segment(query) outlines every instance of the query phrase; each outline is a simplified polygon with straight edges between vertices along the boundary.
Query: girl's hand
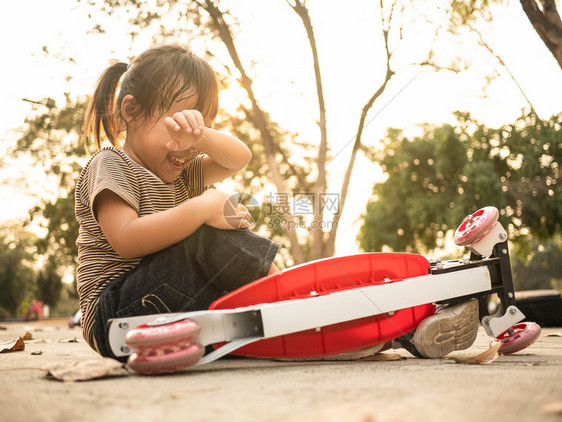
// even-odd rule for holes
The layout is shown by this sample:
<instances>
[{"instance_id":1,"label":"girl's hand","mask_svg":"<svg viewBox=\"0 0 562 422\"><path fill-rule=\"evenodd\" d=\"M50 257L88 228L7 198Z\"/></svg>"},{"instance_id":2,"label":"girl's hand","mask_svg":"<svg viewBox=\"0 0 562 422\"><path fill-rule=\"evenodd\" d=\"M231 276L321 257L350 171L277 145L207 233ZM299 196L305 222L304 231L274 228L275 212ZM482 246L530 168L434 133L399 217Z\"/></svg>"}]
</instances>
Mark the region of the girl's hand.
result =
<instances>
[{"instance_id":1,"label":"girl's hand","mask_svg":"<svg viewBox=\"0 0 562 422\"><path fill-rule=\"evenodd\" d=\"M205 126L204 120L202 114L196 110L184 110L173 114L171 117L164 118L164 123L173 140L177 142L180 150L185 150L193 147L201 138L203 134Z\"/></svg>"},{"instance_id":2,"label":"girl's hand","mask_svg":"<svg viewBox=\"0 0 562 422\"><path fill-rule=\"evenodd\" d=\"M231 230L234 229L244 229L249 227L251 218L250 214L246 207L241 204L237 204L235 200L229 195L211 188L206 191L199 197L205 201L207 213L207 217L204 222L214 228Z\"/></svg>"}]
</instances>

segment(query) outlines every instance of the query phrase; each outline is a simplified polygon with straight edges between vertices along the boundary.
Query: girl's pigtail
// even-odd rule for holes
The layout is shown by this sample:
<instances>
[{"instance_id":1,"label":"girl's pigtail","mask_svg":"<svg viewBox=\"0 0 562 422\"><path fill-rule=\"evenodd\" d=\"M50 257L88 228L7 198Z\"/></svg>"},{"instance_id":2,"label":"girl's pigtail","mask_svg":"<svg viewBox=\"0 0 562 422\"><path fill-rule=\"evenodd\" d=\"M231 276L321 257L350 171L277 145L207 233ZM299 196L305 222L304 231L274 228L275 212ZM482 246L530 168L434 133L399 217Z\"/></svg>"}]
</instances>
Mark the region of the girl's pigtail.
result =
<instances>
[{"instance_id":1,"label":"girl's pigtail","mask_svg":"<svg viewBox=\"0 0 562 422\"><path fill-rule=\"evenodd\" d=\"M117 146L117 141L121 125L117 114L119 109L115 110L115 99L116 91L120 78L128 70L128 64L122 62L118 62L108 67L101 76L88 107L85 120L84 131L87 137L92 130L97 148L101 149L102 140L100 131L102 126L108 139L113 146Z\"/></svg>"}]
</instances>

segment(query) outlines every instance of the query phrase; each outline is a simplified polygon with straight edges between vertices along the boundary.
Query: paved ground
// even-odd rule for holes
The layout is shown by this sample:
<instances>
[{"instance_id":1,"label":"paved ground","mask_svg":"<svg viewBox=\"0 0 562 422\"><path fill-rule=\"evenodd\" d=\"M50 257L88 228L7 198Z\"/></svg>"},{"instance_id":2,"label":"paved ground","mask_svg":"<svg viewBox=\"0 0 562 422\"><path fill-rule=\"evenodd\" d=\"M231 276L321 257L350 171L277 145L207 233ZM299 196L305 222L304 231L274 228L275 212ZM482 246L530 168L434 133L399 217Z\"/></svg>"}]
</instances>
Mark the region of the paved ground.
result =
<instances>
[{"instance_id":1,"label":"paved ground","mask_svg":"<svg viewBox=\"0 0 562 422\"><path fill-rule=\"evenodd\" d=\"M291 422L340 421L351 422L428 421L452 422L457 421L562 421L562 337L545 336L562 332L562 328L545 329L537 343L519 354L503 356L489 365L456 364L451 359L425 360L413 358L406 352L398 351L406 359L386 362L342 362L289 363L266 360L238 359L222 360L200 368L162 376L143 376L122 372L122 376L83 382L67 383L45 378L42 367L53 363L76 362L96 357L83 340L79 330L66 328L64 320L43 322L2 324L8 329L0 331L0 341L6 341L30 331L34 339L49 342L28 342L24 351L0 354L0 421L175 421L286 421ZM455 352L454 356L470 356L487 349L489 338L481 331L474 346L467 351ZM79 343L60 343L61 339L78 337Z\"/></svg>"}]
</instances>

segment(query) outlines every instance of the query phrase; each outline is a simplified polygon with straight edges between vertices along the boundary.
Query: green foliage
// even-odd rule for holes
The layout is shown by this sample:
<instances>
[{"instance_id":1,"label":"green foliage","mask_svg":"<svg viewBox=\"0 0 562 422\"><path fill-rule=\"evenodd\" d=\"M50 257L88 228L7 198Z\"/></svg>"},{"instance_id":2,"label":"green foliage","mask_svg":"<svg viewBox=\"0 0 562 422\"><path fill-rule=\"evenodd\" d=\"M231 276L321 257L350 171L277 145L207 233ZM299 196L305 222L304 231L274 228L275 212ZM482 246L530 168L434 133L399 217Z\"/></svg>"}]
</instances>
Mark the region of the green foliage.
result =
<instances>
[{"instance_id":1,"label":"green foliage","mask_svg":"<svg viewBox=\"0 0 562 422\"><path fill-rule=\"evenodd\" d=\"M83 141L81 133L87 99L72 100L67 96L65 106L59 107L54 100L48 98L35 103L34 111L25 121L21 135L13 151L12 156L28 154L33 162L43 166L46 178L55 177L57 187L54 200L45 196L42 203L30 210L30 221L36 221L46 230L47 235L37 241L38 253L49 257L49 265L54 268L76 266L77 248L75 243L78 233L78 225L74 215L74 186L85 160L86 155L91 152Z\"/></svg>"},{"instance_id":2,"label":"green foliage","mask_svg":"<svg viewBox=\"0 0 562 422\"><path fill-rule=\"evenodd\" d=\"M0 318L17 315L20 304L26 301L30 302L34 295L34 285L35 279L34 271L32 267L33 257L35 252L33 236L18 226L6 226L0 228Z\"/></svg>"},{"instance_id":3,"label":"green foliage","mask_svg":"<svg viewBox=\"0 0 562 422\"><path fill-rule=\"evenodd\" d=\"M404 138L401 131L393 129L389 130L385 143L384 150L379 158L380 165L388 176L384 183L376 184L373 190L374 199L368 203L360 236L360 244L364 250L381 250L385 245L393 249L403 251L413 251L421 249L432 249L436 243L442 243L445 230L456 222L462 213L455 209L455 199L463 185L463 177L462 170L467 163L466 147L455 133L451 126L447 125L439 128L427 127L423 136L411 140Z\"/></svg>"},{"instance_id":4,"label":"green foliage","mask_svg":"<svg viewBox=\"0 0 562 422\"><path fill-rule=\"evenodd\" d=\"M38 274L36 282L37 294L38 299L52 307L56 306L60 298L63 287L62 278L57 272L57 267L52 257L42 270Z\"/></svg>"},{"instance_id":5,"label":"green foliage","mask_svg":"<svg viewBox=\"0 0 562 422\"><path fill-rule=\"evenodd\" d=\"M32 101L33 109L29 116L25 119L21 135L12 154L16 154L26 152L31 153L33 157L47 165L53 165L46 168L56 174L68 173L75 157L85 156L86 146L81 140L80 133L83 125L87 99L73 100L67 94L65 104L62 108L57 105L54 99L48 98L37 101ZM63 156L69 159L63 161Z\"/></svg>"},{"instance_id":6,"label":"green foliage","mask_svg":"<svg viewBox=\"0 0 562 422\"><path fill-rule=\"evenodd\" d=\"M43 224L47 231L46 236L37 240L38 253L49 255L54 262L54 266L74 267L77 263L77 247L76 242L79 227L75 217L74 208L74 188L71 188L66 195L58 198L53 202L48 202L31 210L32 218L42 217Z\"/></svg>"},{"instance_id":7,"label":"green foliage","mask_svg":"<svg viewBox=\"0 0 562 422\"><path fill-rule=\"evenodd\" d=\"M546 242L540 242L534 239L529 242L529 253L522 256L517 255L512 258L512 266L515 290L553 289L562 290L562 243L559 236Z\"/></svg>"},{"instance_id":8,"label":"green foliage","mask_svg":"<svg viewBox=\"0 0 562 422\"><path fill-rule=\"evenodd\" d=\"M79 302L77 296L76 288L75 284L62 284L62 286L59 299L56 305L50 309L51 316L63 316L67 317L75 314L79 307Z\"/></svg>"},{"instance_id":9,"label":"green foliage","mask_svg":"<svg viewBox=\"0 0 562 422\"><path fill-rule=\"evenodd\" d=\"M36 168L43 168L45 179L44 197L40 199L40 203L30 210L29 220L24 223L45 229L45 237L31 237L30 232L22 229L16 230L9 228L10 234L20 242L27 242L26 255L18 255L9 259L20 261L20 265L4 266L3 291L0 307L13 314L17 307L24 308L31 298L41 300L52 307L56 306L61 296L63 285L60 274L66 268L75 268L77 261L77 248L75 243L78 233L78 224L74 215L74 184L86 159L87 150L81 136L86 99L72 100L67 96L64 107L59 107L54 100L48 98L33 102L33 110L25 120L16 144L9 153L12 158L24 157ZM44 267L37 269L37 276L22 263L27 262L45 262ZM25 277L15 276L14 270L25 272ZM3 248L10 254L11 249ZM25 190L24 183L21 190Z\"/></svg>"},{"instance_id":10,"label":"green foliage","mask_svg":"<svg viewBox=\"0 0 562 422\"><path fill-rule=\"evenodd\" d=\"M496 154L506 151L505 161L507 165L502 188L505 193L508 214L511 218L511 222L518 233L524 232L525 228L529 230L533 237L543 240L550 239L555 235L560 233L562 218L562 187L559 182L560 170L560 164L562 160L562 112L548 120L540 122L530 115L524 117L514 124L491 132L488 136L490 140L499 138L500 144L496 149Z\"/></svg>"},{"instance_id":11,"label":"green foliage","mask_svg":"<svg viewBox=\"0 0 562 422\"><path fill-rule=\"evenodd\" d=\"M390 129L385 140L384 148L376 158L388 176L387 180L374 186L372 199L368 204L359 238L363 250L381 250L384 246L401 251L428 251L444 246L446 231L455 229L466 214L488 205L496 206L500 211L500 220L509 230L515 243L526 244L529 235L540 240L547 240L560 233L562 217L562 189L559 183L559 164L562 160L562 113L540 122L531 114L522 116L513 124L491 129L472 120L469 115L458 113L458 126L426 127L422 136L412 139L405 138L400 130Z\"/></svg>"}]
</instances>

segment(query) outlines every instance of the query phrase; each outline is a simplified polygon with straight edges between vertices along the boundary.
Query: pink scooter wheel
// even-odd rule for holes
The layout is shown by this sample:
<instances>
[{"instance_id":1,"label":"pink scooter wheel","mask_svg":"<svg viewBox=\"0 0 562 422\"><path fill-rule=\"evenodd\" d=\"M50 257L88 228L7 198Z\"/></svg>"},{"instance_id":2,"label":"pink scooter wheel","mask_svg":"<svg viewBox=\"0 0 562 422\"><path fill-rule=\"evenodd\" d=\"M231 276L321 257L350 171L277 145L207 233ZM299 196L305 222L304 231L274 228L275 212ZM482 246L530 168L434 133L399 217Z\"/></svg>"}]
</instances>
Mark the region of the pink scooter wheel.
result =
<instances>
[{"instance_id":1,"label":"pink scooter wheel","mask_svg":"<svg viewBox=\"0 0 562 422\"><path fill-rule=\"evenodd\" d=\"M205 349L200 343L191 343L188 345L178 345L177 350L167 349L160 349L153 354L140 354L134 353L129 357L128 362L129 367L139 373L144 374L158 374L169 373L195 364L205 354Z\"/></svg>"},{"instance_id":2,"label":"pink scooter wheel","mask_svg":"<svg viewBox=\"0 0 562 422\"><path fill-rule=\"evenodd\" d=\"M533 322L526 322L524 323L516 324L509 330L498 336L497 339L502 343L498 352L501 354L511 354L522 350L534 343L540 335L541 329L539 325Z\"/></svg>"},{"instance_id":3,"label":"pink scooter wheel","mask_svg":"<svg viewBox=\"0 0 562 422\"><path fill-rule=\"evenodd\" d=\"M128 332L124 342L133 350L145 354L149 354L151 349L161 349L169 346L173 346L182 342L195 342L192 340L200 334L200 327L197 322L189 319L184 319L167 324L155 325L143 324Z\"/></svg>"},{"instance_id":4,"label":"pink scooter wheel","mask_svg":"<svg viewBox=\"0 0 562 422\"><path fill-rule=\"evenodd\" d=\"M155 325L144 324L130 331L125 338L126 344L135 352L129 358L128 363L132 369L140 373L152 374L169 372L195 364L203 355L206 349L198 343L198 338L201 328L197 322L189 319L184 319L167 324Z\"/></svg>"},{"instance_id":5,"label":"pink scooter wheel","mask_svg":"<svg viewBox=\"0 0 562 422\"><path fill-rule=\"evenodd\" d=\"M457 229L454 235L454 241L456 245L461 246L471 245L488 233L497 221L499 216L499 212L497 208L490 206L481 209L466 217Z\"/></svg>"}]
</instances>

